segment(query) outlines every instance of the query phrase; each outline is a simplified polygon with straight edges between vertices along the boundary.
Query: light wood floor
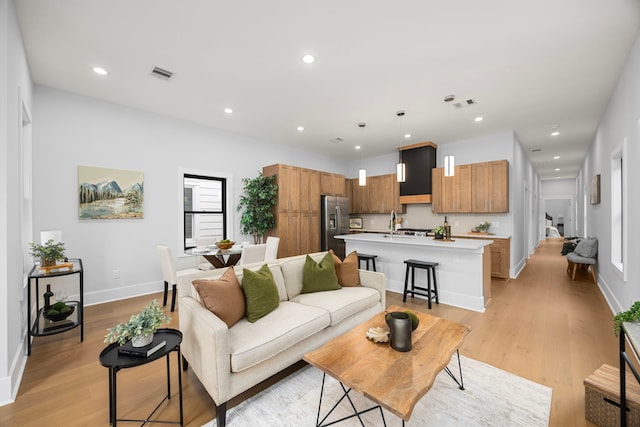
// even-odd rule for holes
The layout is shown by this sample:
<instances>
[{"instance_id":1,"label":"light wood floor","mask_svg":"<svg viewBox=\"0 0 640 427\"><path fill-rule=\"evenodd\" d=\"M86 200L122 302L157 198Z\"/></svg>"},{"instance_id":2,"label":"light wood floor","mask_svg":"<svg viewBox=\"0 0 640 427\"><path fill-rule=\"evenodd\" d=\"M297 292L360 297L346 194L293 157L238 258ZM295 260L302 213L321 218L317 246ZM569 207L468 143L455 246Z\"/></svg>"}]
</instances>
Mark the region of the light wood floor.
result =
<instances>
[{"instance_id":1,"label":"light wood floor","mask_svg":"<svg viewBox=\"0 0 640 427\"><path fill-rule=\"evenodd\" d=\"M472 329L461 349L462 354L551 387L553 394L550 426L591 426L584 418L584 394L583 379L605 362L617 367L617 340L612 333L612 314L589 274L580 273L573 282L565 273L566 259L560 255L561 239L542 242L518 279L509 281L494 280L492 284L492 300L483 314L443 305L436 306L430 313L469 325ZM34 339L32 353L28 361L16 402L0 408L0 427L22 427L48 425L89 426L108 426L108 371L98 363L98 355L105 346L103 338L107 328L127 319L131 313L137 312L154 297L161 301L161 294L86 307L85 341L80 344L78 330ZM162 360L144 366L120 371L118 375L119 397L119 417L143 418L154 408L166 388L165 364ZM185 425L198 427L215 417L214 404L190 369L183 376ZM170 419L178 417L176 398L160 414L161 419ZM425 301L416 300L405 305L410 308L427 311ZM400 294L388 293L387 304L402 304ZM171 357L173 393L177 384L175 356ZM231 406L248 396L259 392L259 388L231 401ZM178 328L178 312L169 314L173 317L170 327Z\"/></svg>"}]
</instances>

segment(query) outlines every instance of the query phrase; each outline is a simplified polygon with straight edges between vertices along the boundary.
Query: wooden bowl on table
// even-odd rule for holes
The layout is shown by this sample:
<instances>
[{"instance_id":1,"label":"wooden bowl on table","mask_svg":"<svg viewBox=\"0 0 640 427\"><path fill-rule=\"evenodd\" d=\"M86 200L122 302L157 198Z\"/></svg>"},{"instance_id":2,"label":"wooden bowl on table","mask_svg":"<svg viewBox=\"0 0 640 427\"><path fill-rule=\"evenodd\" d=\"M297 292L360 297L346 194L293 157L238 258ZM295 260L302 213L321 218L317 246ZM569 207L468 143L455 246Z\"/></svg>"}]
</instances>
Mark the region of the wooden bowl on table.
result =
<instances>
[{"instance_id":1,"label":"wooden bowl on table","mask_svg":"<svg viewBox=\"0 0 640 427\"><path fill-rule=\"evenodd\" d=\"M218 248L222 250L227 250L231 248L231 247L236 243L232 241L230 242L217 242L215 243Z\"/></svg>"}]
</instances>

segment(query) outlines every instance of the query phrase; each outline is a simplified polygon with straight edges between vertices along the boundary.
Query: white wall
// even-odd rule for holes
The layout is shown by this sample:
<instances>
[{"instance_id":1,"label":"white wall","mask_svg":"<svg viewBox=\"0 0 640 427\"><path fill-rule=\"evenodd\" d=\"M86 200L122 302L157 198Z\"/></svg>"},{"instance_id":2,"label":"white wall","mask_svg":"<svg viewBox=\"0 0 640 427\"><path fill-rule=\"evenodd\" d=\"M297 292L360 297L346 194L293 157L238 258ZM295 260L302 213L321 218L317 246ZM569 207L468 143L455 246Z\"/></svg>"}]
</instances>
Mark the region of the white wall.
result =
<instances>
[{"instance_id":1,"label":"white wall","mask_svg":"<svg viewBox=\"0 0 640 427\"><path fill-rule=\"evenodd\" d=\"M636 39L601 122L592 145L581 169L580 199L588 193L590 180L596 174L601 174L601 203L596 205L587 204L587 235L597 236L599 240L598 267L598 282L614 313L625 310L635 301L640 300L640 257L640 246L636 244L640 237L640 223L635 220L640 212L640 199L637 195L636 185L640 180L640 168L636 167L640 157L640 77L640 34ZM628 227L623 237L629 242L626 268L627 272L627 282L616 272L610 263L611 253L611 156L613 149L627 139L628 152L625 164L628 177Z\"/></svg>"},{"instance_id":2,"label":"white wall","mask_svg":"<svg viewBox=\"0 0 640 427\"><path fill-rule=\"evenodd\" d=\"M230 213L233 225L231 239L247 240L239 235L239 216L235 211L242 188L241 178L256 176L263 166L274 163L281 163L341 173L345 167L338 161L297 149L275 145L183 121L177 120L36 85L35 97L34 155L34 231L61 229L69 257L82 257L85 269L85 303L92 304L161 290L161 269L155 245L159 243L169 244L175 256L180 256L179 250L182 240L180 168L228 174L232 175L233 203ZM78 215L78 165L83 165L142 171L144 175L144 218L140 220L79 220ZM195 265L195 257L187 257L178 260L179 267ZM120 279L113 279L113 270L119 270Z\"/></svg>"},{"instance_id":3,"label":"white wall","mask_svg":"<svg viewBox=\"0 0 640 427\"><path fill-rule=\"evenodd\" d=\"M24 349L26 334L26 311L23 267L23 233L21 215L22 198L21 175L22 166L21 151L21 116L22 104L31 111L32 97L32 86L17 20L14 3L8 0L0 0L0 161L2 161L0 179L0 350L0 405L12 401L15 397L26 359L24 355Z\"/></svg>"}]
</instances>

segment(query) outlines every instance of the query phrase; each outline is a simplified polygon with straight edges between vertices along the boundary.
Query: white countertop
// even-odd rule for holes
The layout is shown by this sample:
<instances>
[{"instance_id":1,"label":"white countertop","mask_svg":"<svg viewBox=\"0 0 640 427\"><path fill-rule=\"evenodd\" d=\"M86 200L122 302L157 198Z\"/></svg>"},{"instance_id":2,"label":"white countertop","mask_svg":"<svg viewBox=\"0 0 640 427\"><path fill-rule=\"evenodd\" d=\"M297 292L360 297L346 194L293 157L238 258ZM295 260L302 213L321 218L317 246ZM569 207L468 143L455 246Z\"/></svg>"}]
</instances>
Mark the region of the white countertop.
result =
<instances>
[{"instance_id":1,"label":"white countertop","mask_svg":"<svg viewBox=\"0 0 640 427\"><path fill-rule=\"evenodd\" d=\"M490 234L486 235L480 234L472 234L461 232L452 232L452 238L488 239L509 239L513 236L504 234ZM356 234L360 233L383 234L389 234L389 231L378 230L368 229L350 229L350 233ZM400 229L399 232L402 233L404 229ZM431 233L429 237L433 237L433 233Z\"/></svg>"},{"instance_id":2,"label":"white countertop","mask_svg":"<svg viewBox=\"0 0 640 427\"><path fill-rule=\"evenodd\" d=\"M355 234L338 235L334 237L342 239L346 241L380 243L408 246L436 247L443 248L469 250L478 250L485 246L492 244L492 240L479 239L455 238L451 241L438 240L430 236L425 237L419 236L394 235L390 238L389 234L371 233L353 233Z\"/></svg>"}]
</instances>

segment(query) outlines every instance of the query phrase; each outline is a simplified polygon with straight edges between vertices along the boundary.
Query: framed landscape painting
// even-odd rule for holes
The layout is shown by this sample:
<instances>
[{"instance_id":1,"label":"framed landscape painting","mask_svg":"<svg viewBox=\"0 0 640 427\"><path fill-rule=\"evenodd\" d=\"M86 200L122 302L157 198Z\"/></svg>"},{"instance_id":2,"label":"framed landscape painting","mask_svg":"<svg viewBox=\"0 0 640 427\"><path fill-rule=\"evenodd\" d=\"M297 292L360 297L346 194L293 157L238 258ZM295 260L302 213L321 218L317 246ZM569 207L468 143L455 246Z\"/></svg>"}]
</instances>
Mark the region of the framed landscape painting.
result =
<instances>
[{"instance_id":1,"label":"framed landscape painting","mask_svg":"<svg viewBox=\"0 0 640 427\"><path fill-rule=\"evenodd\" d=\"M144 186L143 182L144 176L143 172L86 166L78 166L79 198L79 219L136 219L143 218L143 194Z\"/></svg>"}]
</instances>

